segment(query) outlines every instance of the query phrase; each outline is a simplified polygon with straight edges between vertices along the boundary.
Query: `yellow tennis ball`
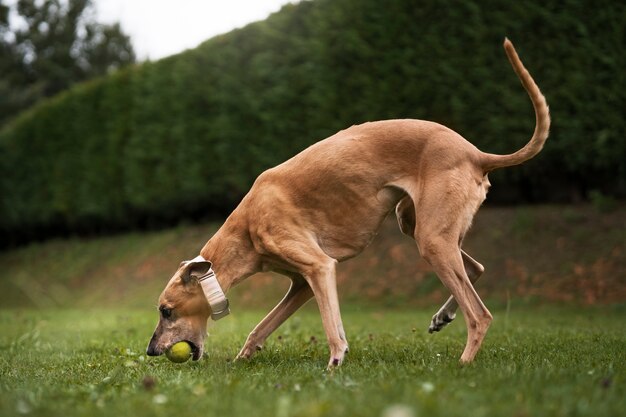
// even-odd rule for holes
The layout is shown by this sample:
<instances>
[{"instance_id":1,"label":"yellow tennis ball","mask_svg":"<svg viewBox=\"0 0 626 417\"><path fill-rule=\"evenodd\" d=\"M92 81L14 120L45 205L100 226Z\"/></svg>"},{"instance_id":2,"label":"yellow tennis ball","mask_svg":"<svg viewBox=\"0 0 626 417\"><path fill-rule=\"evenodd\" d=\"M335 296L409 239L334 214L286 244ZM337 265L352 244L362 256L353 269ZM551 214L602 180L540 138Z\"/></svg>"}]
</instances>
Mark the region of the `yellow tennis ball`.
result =
<instances>
[{"instance_id":1,"label":"yellow tennis ball","mask_svg":"<svg viewBox=\"0 0 626 417\"><path fill-rule=\"evenodd\" d=\"M192 351L190 344L185 341L181 341L174 344L166 351L166 355L169 360L176 363L181 363L185 362L190 358Z\"/></svg>"}]
</instances>

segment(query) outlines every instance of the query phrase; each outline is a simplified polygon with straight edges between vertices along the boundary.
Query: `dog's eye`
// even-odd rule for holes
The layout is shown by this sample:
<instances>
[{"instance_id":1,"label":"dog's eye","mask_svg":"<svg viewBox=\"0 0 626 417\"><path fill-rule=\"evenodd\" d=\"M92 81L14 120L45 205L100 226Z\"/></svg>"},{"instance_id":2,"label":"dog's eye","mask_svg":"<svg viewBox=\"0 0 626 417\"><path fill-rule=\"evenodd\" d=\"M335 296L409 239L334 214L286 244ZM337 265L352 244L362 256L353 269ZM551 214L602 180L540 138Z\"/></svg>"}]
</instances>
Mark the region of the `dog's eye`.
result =
<instances>
[{"instance_id":1,"label":"dog's eye","mask_svg":"<svg viewBox=\"0 0 626 417\"><path fill-rule=\"evenodd\" d=\"M163 306L159 309L161 313L163 318L170 318L172 313L172 309Z\"/></svg>"}]
</instances>

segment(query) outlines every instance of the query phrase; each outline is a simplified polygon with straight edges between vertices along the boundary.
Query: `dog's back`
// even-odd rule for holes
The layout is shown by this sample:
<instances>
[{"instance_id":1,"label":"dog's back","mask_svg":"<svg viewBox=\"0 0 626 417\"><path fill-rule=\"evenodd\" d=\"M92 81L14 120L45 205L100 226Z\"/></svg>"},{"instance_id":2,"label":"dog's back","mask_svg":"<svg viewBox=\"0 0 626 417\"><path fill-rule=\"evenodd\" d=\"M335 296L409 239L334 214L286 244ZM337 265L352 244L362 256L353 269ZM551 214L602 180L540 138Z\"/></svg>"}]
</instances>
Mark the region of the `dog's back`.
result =
<instances>
[{"instance_id":1,"label":"dog's back","mask_svg":"<svg viewBox=\"0 0 626 417\"><path fill-rule=\"evenodd\" d=\"M356 255L371 241L385 217L406 194L405 184L418 184L422 181L433 182L443 173L454 170L480 181L483 174L474 164L481 152L455 132L439 124L426 121L405 119L372 122L353 126L311 146L289 160L261 174L238 209L246 213L245 217L253 222L251 230L259 230L260 234L275 235L277 230L283 228L311 233L326 253L335 259L342 260Z\"/></svg>"}]
</instances>

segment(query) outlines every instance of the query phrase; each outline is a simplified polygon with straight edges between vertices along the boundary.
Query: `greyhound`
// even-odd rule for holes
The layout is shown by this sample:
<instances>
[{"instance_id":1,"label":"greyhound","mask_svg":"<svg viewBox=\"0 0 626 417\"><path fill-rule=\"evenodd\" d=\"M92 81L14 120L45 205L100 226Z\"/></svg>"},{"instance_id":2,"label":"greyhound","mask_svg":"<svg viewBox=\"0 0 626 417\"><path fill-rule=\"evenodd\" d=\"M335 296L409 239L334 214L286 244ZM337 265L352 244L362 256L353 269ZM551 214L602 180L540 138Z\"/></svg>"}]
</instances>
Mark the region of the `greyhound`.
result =
<instances>
[{"instance_id":1,"label":"greyhound","mask_svg":"<svg viewBox=\"0 0 626 417\"><path fill-rule=\"evenodd\" d=\"M402 232L414 238L422 257L427 261L452 295L431 319L430 333L439 331L455 318L456 309L460 305L467 327L467 341L459 362L469 364L475 357L493 318L472 285L484 271L484 267L461 249L463 239L490 186L487 174L493 170L523 163L539 153L548 137L550 122L548 105L540 90L522 63L512 43L505 38L504 49L513 68L532 101L536 118L534 134L524 147L509 155L483 153L454 131L434 122L407 119L370 122L353 126L311 146L287 161L262 173L237 207L194 259L182 262L159 298L160 319L147 349L149 356L162 355L172 344L183 340L190 343L194 361L202 356L208 318L219 319L230 312L225 292L258 271L275 271L290 278L291 284L285 296L250 333L236 359L248 359L262 347L267 337L308 300L315 296L330 349L329 369L340 366L348 349L337 293L335 269L337 263L356 256L370 243L386 216L394 209Z\"/></svg>"}]
</instances>

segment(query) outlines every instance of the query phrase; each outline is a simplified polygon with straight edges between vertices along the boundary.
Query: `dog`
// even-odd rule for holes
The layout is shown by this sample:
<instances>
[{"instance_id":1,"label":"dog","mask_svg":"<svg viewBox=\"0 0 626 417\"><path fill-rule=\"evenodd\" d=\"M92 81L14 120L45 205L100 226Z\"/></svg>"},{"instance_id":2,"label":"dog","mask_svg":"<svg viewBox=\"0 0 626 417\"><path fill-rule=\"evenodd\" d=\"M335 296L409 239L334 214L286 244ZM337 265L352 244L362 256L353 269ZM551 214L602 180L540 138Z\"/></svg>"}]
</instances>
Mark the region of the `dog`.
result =
<instances>
[{"instance_id":1,"label":"dog","mask_svg":"<svg viewBox=\"0 0 626 417\"><path fill-rule=\"evenodd\" d=\"M394 209L402 232L414 238L422 257L427 261L452 295L432 318L428 331L438 332L454 319L459 305L467 325L467 342L460 358L460 363L470 363L475 357L493 318L472 285L484 271L484 267L461 249L462 241L489 189L488 173L496 169L521 164L539 153L548 137L550 118L547 102L509 40L505 39L504 48L510 62L532 102L536 118L535 130L529 142L518 151L508 155L483 153L454 131L434 122L415 120L386 120L355 125L311 146L287 161L262 173L237 207L194 259L182 262L159 298L160 319L147 349L147 356L161 355L175 342L188 341L192 347L192 358L197 361L202 355L208 318L219 319L230 312L225 292L258 271L274 271L289 277L292 284L283 299L250 333L236 359L247 359L261 349L267 337L313 296L318 305L330 350L329 369L340 366L348 349L337 293L335 269L337 263L356 256L371 242L385 217Z\"/></svg>"}]
</instances>

